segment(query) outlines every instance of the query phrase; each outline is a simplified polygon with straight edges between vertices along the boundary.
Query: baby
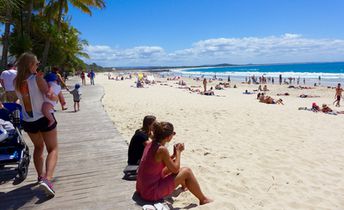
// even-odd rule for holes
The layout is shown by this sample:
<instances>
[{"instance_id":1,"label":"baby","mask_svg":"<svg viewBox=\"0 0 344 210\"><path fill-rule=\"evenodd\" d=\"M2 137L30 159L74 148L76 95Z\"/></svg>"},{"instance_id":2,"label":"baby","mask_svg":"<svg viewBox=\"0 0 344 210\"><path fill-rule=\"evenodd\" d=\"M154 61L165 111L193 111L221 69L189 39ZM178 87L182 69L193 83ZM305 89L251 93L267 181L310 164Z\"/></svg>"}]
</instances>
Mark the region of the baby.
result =
<instances>
[{"instance_id":1,"label":"baby","mask_svg":"<svg viewBox=\"0 0 344 210\"><path fill-rule=\"evenodd\" d=\"M53 113L54 109L54 106L56 106L58 101L52 100L51 100L53 97L58 95L61 91L61 87L57 82L57 75L53 73L49 73L44 77L48 84L49 88L48 94L44 95L44 101L45 101L42 106L42 110L43 114L48 120L49 121L48 125L49 127L55 123L55 119L52 113Z\"/></svg>"}]
</instances>

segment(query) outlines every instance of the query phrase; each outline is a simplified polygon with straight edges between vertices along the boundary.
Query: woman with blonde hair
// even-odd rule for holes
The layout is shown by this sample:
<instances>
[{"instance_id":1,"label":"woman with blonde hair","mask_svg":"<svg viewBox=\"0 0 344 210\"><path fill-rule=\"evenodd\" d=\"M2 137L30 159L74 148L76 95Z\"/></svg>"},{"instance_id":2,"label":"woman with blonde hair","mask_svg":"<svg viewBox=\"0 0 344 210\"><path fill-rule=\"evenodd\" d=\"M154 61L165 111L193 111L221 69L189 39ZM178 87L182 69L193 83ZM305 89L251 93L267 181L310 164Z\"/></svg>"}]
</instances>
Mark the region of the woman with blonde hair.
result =
<instances>
[{"instance_id":1,"label":"woman with blonde hair","mask_svg":"<svg viewBox=\"0 0 344 210\"><path fill-rule=\"evenodd\" d=\"M23 124L23 128L28 134L34 146L33 158L35 167L38 175L37 179L40 184L40 187L46 192L48 196L56 196L51 182L57 161L58 151L56 121L52 125L48 126L49 122L42 112L42 106L44 102L44 95L53 100L57 100L58 99L56 95L51 95L47 84L42 75L37 74L37 70L39 63L36 56L30 53L24 53L18 58L17 65L17 76L14 82L16 92L22 106ZM44 159L43 154L45 145L48 153L45 162L45 171L43 170L44 164Z\"/></svg>"},{"instance_id":2,"label":"woman with blonde hair","mask_svg":"<svg viewBox=\"0 0 344 210\"><path fill-rule=\"evenodd\" d=\"M202 205L213 201L204 195L196 178L190 168L180 167L181 152L184 150L184 144L179 143L174 145L174 152L171 157L165 144L171 141L175 134L173 125L168 122L155 122L153 130L154 135L152 143L148 144L145 148L139 167L136 186L137 193L144 199L150 201L157 201L171 194L174 190L174 189L180 185L184 188L187 188L194 196L198 198L200 205Z\"/></svg>"}]
</instances>

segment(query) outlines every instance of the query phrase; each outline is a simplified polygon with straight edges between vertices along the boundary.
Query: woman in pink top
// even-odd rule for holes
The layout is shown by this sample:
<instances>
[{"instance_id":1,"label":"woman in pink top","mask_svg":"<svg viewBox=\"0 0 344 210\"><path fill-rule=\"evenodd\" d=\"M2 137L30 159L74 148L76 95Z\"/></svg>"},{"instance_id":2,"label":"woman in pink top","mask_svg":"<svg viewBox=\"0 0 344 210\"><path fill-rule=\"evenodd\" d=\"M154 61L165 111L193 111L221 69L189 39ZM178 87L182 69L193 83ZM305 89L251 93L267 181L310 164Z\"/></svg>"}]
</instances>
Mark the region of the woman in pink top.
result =
<instances>
[{"instance_id":1,"label":"woman in pink top","mask_svg":"<svg viewBox=\"0 0 344 210\"><path fill-rule=\"evenodd\" d=\"M175 134L174 129L172 124L167 122L156 122L154 125L154 134L153 141L145 147L143 155L141 160L137 178L136 189L139 195L144 199L150 201L156 201L162 199L162 198L171 194L175 188L181 185L188 188L190 192L194 194L198 198L201 205L211 202L212 200L208 198L203 194L197 181L191 169L184 167L180 169L180 163L181 153L184 149L184 144L179 143L174 145L174 152L171 157L165 145L166 143L171 141Z\"/></svg>"}]
</instances>

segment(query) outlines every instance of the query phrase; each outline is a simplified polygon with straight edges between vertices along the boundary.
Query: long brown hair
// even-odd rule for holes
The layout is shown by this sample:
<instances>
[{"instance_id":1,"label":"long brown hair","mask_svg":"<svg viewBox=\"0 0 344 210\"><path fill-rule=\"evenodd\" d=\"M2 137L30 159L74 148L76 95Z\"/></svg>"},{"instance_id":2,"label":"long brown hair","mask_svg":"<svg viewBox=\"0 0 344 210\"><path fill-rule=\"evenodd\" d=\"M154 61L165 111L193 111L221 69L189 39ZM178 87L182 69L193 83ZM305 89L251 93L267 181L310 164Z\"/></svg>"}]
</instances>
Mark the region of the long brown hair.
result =
<instances>
[{"instance_id":1,"label":"long brown hair","mask_svg":"<svg viewBox=\"0 0 344 210\"><path fill-rule=\"evenodd\" d=\"M16 64L17 68L17 75L15 79L15 89L18 91L20 91L21 86L24 80L25 81L27 78L29 74L30 76L30 68L31 66L37 59L35 55L31 53L27 52L25 52L19 57Z\"/></svg>"},{"instance_id":2,"label":"long brown hair","mask_svg":"<svg viewBox=\"0 0 344 210\"><path fill-rule=\"evenodd\" d=\"M155 122L156 118L156 117L152 115L148 115L144 117L143 121L143 125L141 129L142 130L148 135L150 135L151 127L151 125Z\"/></svg>"},{"instance_id":3,"label":"long brown hair","mask_svg":"<svg viewBox=\"0 0 344 210\"><path fill-rule=\"evenodd\" d=\"M153 140L156 142L161 143L161 141L165 139L167 137L173 134L174 134L174 128L172 124L168 122L155 122L154 124L154 128L153 130L154 136Z\"/></svg>"}]
</instances>

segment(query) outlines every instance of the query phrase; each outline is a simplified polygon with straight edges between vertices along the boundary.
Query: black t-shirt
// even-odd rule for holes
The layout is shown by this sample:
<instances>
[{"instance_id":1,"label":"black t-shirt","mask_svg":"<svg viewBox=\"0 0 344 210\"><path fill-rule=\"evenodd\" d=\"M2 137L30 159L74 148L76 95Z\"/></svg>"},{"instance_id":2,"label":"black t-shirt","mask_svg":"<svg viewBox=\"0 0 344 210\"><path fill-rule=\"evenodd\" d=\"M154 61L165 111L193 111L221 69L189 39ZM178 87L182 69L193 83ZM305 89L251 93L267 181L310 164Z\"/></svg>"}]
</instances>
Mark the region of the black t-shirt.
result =
<instances>
[{"instance_id":1,"label":"black t-shirt","mask_svg":"<svg viewBox=\"0 0 344 210\"><path fill-rule=\"evenodd\" d=\"M128 165L138 165L141 158L143 154L144 148L144 142L148 141L148 135L141 130L136 130L136 131L130 142L128 152Z\"/></svg>"}]
</instances>

